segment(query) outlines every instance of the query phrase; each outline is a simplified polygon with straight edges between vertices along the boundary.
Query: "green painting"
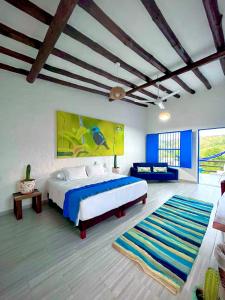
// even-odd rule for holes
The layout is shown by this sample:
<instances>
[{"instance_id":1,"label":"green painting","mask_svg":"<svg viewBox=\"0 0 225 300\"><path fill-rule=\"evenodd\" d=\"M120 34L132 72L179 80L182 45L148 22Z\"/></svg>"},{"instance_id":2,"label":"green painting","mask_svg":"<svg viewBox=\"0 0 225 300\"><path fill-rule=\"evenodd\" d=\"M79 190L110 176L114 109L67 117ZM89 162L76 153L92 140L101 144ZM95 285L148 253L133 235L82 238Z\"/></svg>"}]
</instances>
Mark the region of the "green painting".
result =
<instances>
[{"instance_id":1,"label":"green painting","mask_svg":"<svg viewBox=\"0 0 225 300\"><path fill-rule=\"evenodd\" d=\"M124 125L107 121L65 112L57 111L57 158L80 157L101 156L124 155Z\"/></svg>"}]
</instances>

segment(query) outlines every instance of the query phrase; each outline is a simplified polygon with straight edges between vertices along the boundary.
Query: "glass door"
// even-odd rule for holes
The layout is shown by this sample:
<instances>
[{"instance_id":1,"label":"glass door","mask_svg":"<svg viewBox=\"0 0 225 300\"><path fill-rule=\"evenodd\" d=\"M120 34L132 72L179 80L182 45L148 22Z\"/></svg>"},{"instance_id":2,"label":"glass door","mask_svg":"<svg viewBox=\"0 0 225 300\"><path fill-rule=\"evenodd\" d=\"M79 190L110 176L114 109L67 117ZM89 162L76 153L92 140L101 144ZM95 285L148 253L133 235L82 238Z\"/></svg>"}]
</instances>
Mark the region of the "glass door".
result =
<instances>
[{"instance_id":1,"label":"glass door","mask_svg":"<svg viewBox=\"0 0 225 300\"><path fill-rule=\"evenodd\" d=\"M198 161L199 183L204 184L216 186L220 186L220 181L225 179L225 128L218 128L216 129L207 129L199 130L199 163Z\"/></svg>"}]
</instances>

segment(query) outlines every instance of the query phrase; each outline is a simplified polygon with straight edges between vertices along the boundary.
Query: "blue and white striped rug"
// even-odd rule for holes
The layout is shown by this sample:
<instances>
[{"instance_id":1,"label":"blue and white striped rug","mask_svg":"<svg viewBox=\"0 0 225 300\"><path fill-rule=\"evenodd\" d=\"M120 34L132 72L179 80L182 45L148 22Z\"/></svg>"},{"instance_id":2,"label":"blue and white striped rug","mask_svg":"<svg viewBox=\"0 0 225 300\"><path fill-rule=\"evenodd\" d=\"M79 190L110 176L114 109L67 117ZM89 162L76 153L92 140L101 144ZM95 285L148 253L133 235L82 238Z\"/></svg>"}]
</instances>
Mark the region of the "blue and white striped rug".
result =
<instances>
[{"instance_id":1,"label":"blue and white striped rug","mask_svg":"<svg viewBox=\"0 0 225 300\"><path fill-rule=\"evenodd\" d=\"M197 255L207 229L213 204L191 198L175 195L158 209L131 229L126 232L114 241L113 246L117 250L131 259L140 264L144 271L149 275L158 281L166 287L174 294L179 292L187 279Z\"/></svg>"}]
</instances>

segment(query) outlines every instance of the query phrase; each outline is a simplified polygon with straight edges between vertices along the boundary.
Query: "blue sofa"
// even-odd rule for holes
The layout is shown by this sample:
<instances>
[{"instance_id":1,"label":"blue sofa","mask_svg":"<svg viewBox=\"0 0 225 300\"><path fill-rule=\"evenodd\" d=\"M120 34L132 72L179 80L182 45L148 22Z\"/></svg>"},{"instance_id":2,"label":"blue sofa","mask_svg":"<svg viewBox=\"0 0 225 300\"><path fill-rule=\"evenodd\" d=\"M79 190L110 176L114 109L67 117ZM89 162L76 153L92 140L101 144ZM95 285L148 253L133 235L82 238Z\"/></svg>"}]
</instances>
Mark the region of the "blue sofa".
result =
<instances>
[{"instance_id":1,"label":"blue sofa","mask_svg":"<svg viewBox=\"0 0 225 300\"><path fill-rule=\"evenodd\" d=\"M178 170L170 167L169 168L167 163L133 163L133 167L130 168L130 175L136 177L147 180L147 181L154 180L178 180ZM165 173L159 173L153 172L153 166L156 167L167 167L167 172ZM137 171L137 167L151 167L151 172L139 172Z\"/></svg>"}]
</instances>

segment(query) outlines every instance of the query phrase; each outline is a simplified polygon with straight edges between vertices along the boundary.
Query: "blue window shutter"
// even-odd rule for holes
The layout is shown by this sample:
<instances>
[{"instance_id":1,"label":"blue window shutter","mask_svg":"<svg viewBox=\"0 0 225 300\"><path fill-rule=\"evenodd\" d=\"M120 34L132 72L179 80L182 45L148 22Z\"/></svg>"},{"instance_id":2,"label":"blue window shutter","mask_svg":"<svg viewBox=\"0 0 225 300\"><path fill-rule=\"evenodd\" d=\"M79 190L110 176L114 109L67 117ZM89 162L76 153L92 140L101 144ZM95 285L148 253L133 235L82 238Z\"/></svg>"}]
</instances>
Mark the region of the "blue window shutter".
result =
<instances>
[{"instance_id":1,"label":"blue window shutter","mask_svg":"<svg viewBox=\"0 0 225 300\"><path fill-rule=\"evenodd\" d=\"M159 162L158 161L158 143L159 137L158 139L158 134L148 134L146 137L146 162L155 163Z\"/></svg>"},{"instance_id":2,"label":"blue window shutter","mask_svg":"<svg viewBox=\"0 0 225 300\"><path fill-rule=\"evenodd\" d=\"M185 131L181 131L180 134L180 167L187 168L192 168L192 130L187 130Z\"/></svg>"}]
</instances>

